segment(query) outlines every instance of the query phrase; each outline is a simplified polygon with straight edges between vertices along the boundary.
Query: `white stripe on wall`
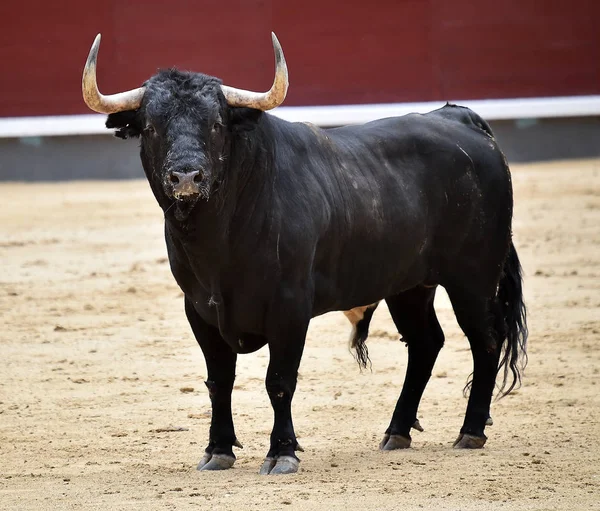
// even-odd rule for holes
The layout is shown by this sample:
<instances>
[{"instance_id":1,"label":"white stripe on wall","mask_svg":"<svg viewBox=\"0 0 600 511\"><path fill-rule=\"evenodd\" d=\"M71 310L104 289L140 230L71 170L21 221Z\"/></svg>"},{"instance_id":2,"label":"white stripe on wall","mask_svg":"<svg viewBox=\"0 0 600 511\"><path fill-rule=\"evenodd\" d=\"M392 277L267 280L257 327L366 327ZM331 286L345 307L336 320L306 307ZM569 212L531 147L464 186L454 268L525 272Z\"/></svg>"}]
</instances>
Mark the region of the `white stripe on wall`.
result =
<instances>
[{"instance_id":1,"label":"white stripe on wall","mask_svg":"<svg viewBox=\"0 0 600 511\"><path fill-rule=\"evenodd\" d=\"M469 107L487 120L499 120L568 117L600 116L600 95L535 98L473 100L452 101L450 102ZM444 102L432 102L377 104L317 106L289 107L280 107L272 111L274 115L292 122L305 121L324 127L363 123L379 118L402 115L413 112L424 113L443 106ZM113 133L104 127L105 115L99 114L83 115L47 116L0 118L0 138L87 135L105 135Z\"/></svg>"}]
</instances>

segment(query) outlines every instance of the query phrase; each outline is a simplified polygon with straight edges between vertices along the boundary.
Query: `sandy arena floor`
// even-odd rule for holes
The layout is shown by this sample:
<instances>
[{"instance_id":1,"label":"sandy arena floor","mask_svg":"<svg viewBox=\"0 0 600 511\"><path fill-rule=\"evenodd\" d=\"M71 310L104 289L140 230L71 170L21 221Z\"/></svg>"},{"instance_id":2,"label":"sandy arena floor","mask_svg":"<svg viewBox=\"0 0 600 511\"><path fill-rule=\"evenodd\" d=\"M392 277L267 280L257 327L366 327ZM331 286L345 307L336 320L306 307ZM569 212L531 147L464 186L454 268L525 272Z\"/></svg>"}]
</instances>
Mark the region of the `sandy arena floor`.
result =
<instances>
[{"instance_id":1,"label":"sandy arena floor","mask_svg":"<svg viewBox=\"0 0 600 511\"><path fill-rule=\"evenodd\" d=\"M526 274L526 295L530 318L530 359L523 388L493 405L494 426L488 429L489 442L481 451L456 451L450 447L461 425L466 403L461 391L471 368L470 351L442 292L436 303L447 340L418 413L426 432L414 432L412 449L382 454L376 447L386 428L403 381L407 355L384 306L375 314L369 345L374 371L361 373L347 349L348 323L340 312L315 319L311 326L294 404L296 430L305 449L299 475L261 478L257 473L268 444L272 414L263 383L267 360L265 351L240 357L234 396L234 415L238 436L244 446L232 471L203 474L194 470L207 440L209 417L204 361L184 317L182 296L170 275L162 234L162 216L145 181L50 184L1 184L0 236L0 351L0 509L47 510L259 509L382 510L440 509L577 510L600 509L600 160L514 166L515 240Z\"/></svg>"}]
</instances>

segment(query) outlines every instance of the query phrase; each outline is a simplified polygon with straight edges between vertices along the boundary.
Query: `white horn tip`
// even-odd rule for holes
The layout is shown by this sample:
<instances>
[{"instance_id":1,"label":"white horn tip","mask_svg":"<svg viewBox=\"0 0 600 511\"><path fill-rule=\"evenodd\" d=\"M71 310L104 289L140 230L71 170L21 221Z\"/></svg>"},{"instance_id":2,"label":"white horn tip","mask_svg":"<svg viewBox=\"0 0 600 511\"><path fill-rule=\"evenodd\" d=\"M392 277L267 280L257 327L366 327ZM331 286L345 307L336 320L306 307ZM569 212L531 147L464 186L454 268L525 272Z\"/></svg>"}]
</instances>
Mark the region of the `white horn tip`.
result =
<instances>
[{"instance_id":1,"label":"white horn tip","mask_svg":"<svg viewBox=\"0 0 600 511\"><path fill-rule=\"evenodd\" d=\"M276 47L280 48L281 46L279 41L275 33L273 32L271 32L272 40L272 44L273 42L274 47Z\"/></svg>"},{"instance_id":2,"label":"white horn tip","mask_svg":"<svg viewBox=\"0 0 600 511\"><path fill-rule=\"evenodd\" d=\"M87 61L86 66L86 68L91 65L95 65L95 61L97 58L98 53L101 40L101 34L98 34L95 38L89 52Z\"/></svg>"},{"instance_id":3,"label":"white horn tip","mask_svg":"<svg viewBox=\"0 0 600 511\"><path fill-rule=\"evenodd\" d=\"M99 46L101 41L101 35L102 34L98 33L94 40L93 45L92 43L92 48L97 49L98 49Z\"/></svg>"}]
</instances>

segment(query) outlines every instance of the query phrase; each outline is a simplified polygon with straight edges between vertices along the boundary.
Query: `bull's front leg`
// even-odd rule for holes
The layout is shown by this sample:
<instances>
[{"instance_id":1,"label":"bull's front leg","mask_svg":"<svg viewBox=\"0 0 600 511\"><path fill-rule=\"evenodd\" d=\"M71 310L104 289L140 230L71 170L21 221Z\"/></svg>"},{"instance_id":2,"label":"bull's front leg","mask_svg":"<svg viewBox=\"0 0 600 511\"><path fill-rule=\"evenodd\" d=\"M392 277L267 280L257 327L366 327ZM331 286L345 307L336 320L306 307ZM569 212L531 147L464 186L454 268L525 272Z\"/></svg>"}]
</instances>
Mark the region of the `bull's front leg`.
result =
<instances>
[{"instance_id":1,"label":"bull's front leg","mask_svg":"<svg viewBox=\"0 0 600 511\"><path fill-rule=\"evenodd\" d=\"M231 396L235 377L236 355L222 338L218 330L205 322L196 312L191 301L186 298L185 303L186 316L205 357L208 374L206 384L212 404L212 416L209 437L209 442L204 455L198 466L198 470L222 470L230 468L236 460L232 447L242 447L236 437L233 422L231 404Z\"/></svg>"},{"instance_id":2,"label":"bull's front leg","mask_svg":"<svg viewBox=\"0 0 600 511\"><path fill-rule=\"evenodd\" d=\"M260 474L285 474L294 473L298 471L300 461L294 452L303 450L297 442L292 419L291 406L297 382L298 371L304 347L306 334L310 319L309 307L295 303L285 308L286 299L282 299L270 314L269 343L270 360L266 377L266 389L269 396L274 413L274 423L270 439L270 448L260 470Z\"/></svg>"}]
</instances>

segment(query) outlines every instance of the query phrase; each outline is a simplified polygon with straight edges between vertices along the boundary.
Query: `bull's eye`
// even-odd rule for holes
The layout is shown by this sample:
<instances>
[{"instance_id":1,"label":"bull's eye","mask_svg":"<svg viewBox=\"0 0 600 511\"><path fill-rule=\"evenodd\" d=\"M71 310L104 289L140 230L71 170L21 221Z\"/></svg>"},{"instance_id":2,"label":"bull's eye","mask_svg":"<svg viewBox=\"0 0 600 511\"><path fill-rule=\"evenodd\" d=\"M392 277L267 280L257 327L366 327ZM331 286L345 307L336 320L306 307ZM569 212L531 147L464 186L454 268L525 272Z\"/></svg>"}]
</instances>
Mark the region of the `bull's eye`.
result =
<instances>
[{"instance_id":1,"label":"bull's eye","mask_svg":"<svg viewBox=\"0 0 600 511\"><path fill-rule=\"evenodd\" d=\"M212 127L212 131L214 132L218 132L222 127L222 124L219 122L215 122Z\"/></svg>"},{"instance_id":2,"label":"bull's eye","mask_svg":"<svg viewBox=\"0 0 600 511\"><path fill-rule=\"evenodd\" d=\"M148 135L154 135L155 133L155 129L151 124L147 124L144 129L144 132Z\"/></svg>"}]
</instances>

